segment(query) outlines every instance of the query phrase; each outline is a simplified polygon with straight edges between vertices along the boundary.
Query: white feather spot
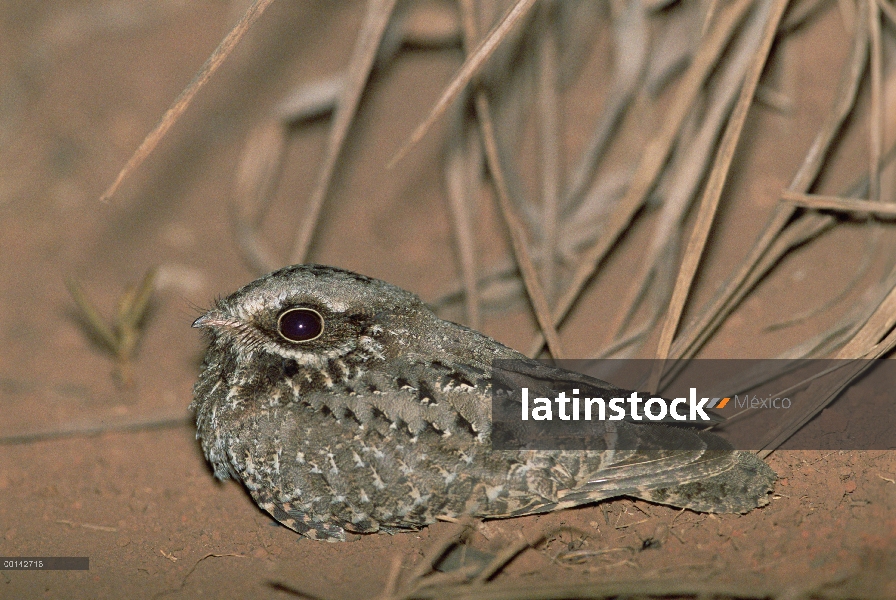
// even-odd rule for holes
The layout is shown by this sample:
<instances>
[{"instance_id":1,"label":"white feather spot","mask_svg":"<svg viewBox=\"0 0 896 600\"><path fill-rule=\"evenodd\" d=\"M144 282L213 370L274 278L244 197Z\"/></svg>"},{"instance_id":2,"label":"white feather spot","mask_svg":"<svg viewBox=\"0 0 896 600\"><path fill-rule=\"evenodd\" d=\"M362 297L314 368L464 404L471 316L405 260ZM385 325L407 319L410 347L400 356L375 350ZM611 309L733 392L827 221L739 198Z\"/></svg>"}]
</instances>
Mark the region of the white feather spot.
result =
<instances>
[{"instance_id":1,"label":"white feather spot","mask_svg":"<svg viewBox=\"0 0 896 600\"><path fill-rule=\"evenodd\" d=\"M385 489L385 485L376 471L376 470L371 467L371 470L373 474L374 480L373 479L374 486L377 490L381 490Z\"/></svg>"},{"instance_id":2,"label":"white feather spot","mask_svg":"<svg viewBox=\"0 0 896 600\"><path fill-rule=\"evenodd\" d=\"M485 489L487 500L488 498L489 503L494 502L500 495L504 490L504 486L500 485L492 487Z\"/></svg>"}]
</instances>

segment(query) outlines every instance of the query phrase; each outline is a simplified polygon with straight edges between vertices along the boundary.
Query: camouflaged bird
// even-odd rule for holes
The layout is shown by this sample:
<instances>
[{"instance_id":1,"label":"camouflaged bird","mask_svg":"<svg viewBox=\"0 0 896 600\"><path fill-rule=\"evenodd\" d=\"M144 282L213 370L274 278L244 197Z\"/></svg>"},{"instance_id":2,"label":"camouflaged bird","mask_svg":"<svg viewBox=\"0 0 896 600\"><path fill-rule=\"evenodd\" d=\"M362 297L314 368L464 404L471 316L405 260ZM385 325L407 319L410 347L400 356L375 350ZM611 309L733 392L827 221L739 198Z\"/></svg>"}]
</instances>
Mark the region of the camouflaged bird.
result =
<instances>
[{"instance_id":1,"label":"camouflaged bird","mask_svg":"<svg viewBox=\"0 0 896 600\"><path fill-rule=\"evenodd\" d=\"M531 362L535 370L548 368L476 331L438 318L416 295L381 281L336 268L316 265L294 265L269 274L221 300L193 324L209 333L209 346L192 404L202 447L218 478L241 480L257 504L286 526L312 539L344 540L346 534L414 530L432 523L440 516L512 517L552 511L624 495L698 511L742 513L765 504L776 474L751 453L735 451L717 436L674 427L616 422L638 441L634 450L491 450L491 361L510 358ZM700 449L668 450L683 435L699 440ZM588 377L593 386L615 389L610 384ZM556 369L558 378L574 375L570 372Z\"/></svg>"}]
</instances>

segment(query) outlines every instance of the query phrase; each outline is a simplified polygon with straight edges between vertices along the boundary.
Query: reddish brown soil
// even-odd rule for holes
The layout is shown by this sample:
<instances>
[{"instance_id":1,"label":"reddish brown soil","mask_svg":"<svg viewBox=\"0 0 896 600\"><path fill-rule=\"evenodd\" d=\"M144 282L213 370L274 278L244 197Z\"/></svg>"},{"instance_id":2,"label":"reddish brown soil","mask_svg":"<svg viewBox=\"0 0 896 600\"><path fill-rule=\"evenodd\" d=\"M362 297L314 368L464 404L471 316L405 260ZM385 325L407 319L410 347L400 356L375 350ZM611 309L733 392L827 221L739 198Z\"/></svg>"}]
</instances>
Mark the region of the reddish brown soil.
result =
<instances>
[{"instance_id":1,"label":"reddish brown soil","mask_svg":"<svg viewBox=\"0 0 896 600\"><path fill-rule=\"evenodd\" d=\"M363 3L276 3L155 153L108 205L96 200L137 145L219 42L246 2L6 1L0 20L0 437L171 418L185 423L154 429L0 445L0 556L89 556L90 571L25 572L0 569L0 598L290 597L276 582L327 599L373 596L382 589L392 562L399 558L406 574L450 524L437 524L415 534L370 536L344 545L310 541L271 521L235 482L215 482L195 441L187 410L202 350L200 336L188 327L200 307L253 278L233 245L225 204L243 135L291 85L329 74L345 65L363 14ZM745 593L765 589L782 597L896 597L896 455L891 451L775 452L768 461L780 476L771 505L744 515L707 516L624 499L546 516L487 523L472 543L487 552L564 524L579 529L522 554L498 578L523 583L648 580L736 586ZM311 259L381 277L432 299L451 288L458 275L440 176L441 125L392 173L382 167L421 118L459 63L460 51L405 53L377 78L367 96L315 240ZM742 257L801 160L830 102L849 39L835 9L782 43L787 57L776 76L797 107L788 115L757 107L752 112L695 298L700 306ZM862 253L868 229L858 224L844 226L784 261L735 314L705 351L708 357L767 357L827 327L881 273L889 258L874 266L846 302L796 327L768 332L763 327L832 297L850 280ZM123 391L114 384L110 360L86 339L63 281L73 275L108 315L125 286L153 266L161 266L159 291L136 362L134 387ZM639 242L635 231L563 333L571 354L587 355L605 339L598 316L612 309L612 295L598 292L627 273L626 250ZM293 143L277 214L297 217L312 182L327 130L323 121L304 130ZM866 168L866 140L861 124L849 133L822 185L834 192ZM507 314L489 314L483 329L504 342L524 350L534 326L522 305ZM268 230L279 251L285 251L293 222L271 220ZM555 559L560 550L602 550L571 566ZM483 231L499 231L491 207L482 207ZM485 242L484 264L504 249ZM886 258L894 248L886 243L877 251Z\"/></svg>"}]
</instances>

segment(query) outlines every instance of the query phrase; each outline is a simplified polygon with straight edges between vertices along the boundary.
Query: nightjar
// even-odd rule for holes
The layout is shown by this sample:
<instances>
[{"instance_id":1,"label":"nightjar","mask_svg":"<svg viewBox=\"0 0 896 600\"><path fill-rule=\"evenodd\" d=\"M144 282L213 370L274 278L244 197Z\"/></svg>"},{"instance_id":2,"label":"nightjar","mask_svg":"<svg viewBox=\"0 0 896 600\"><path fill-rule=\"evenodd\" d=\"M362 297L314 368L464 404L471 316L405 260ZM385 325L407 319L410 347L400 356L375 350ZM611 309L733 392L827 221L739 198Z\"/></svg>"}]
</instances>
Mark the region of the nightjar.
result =
<instances>
[{"instance_id":1,"label":"nightjar","mask_svg":"<svg viewBox=\"0 0 896 600\"><path fill-rule=\"evenodd\" d=\"M240 479L257 504L286 526L312 539L344 540L346 532L369 533L419 529L442 516L514 517L562 509L624 495L698 511L743 513L766 503L776 474L753 454L734 450L717 436L700 434L704 449L669 450L657 440L666 436L698 436L690 429L620 422L618 427L631 428L640 443L635 450L492 450L490 442L492 360L529 358L480 333L438 318L416 295L382 281L324 265L294 265L266 275L221 300L193 324L208 333L209 345L192 403L202 448L218 479ZM615 389L610 384L588 377L594 386ZM530 361L536 369L551 369L536 361ZM573 373L556 369L559 378Z\"/></svg>"}]
</instances>

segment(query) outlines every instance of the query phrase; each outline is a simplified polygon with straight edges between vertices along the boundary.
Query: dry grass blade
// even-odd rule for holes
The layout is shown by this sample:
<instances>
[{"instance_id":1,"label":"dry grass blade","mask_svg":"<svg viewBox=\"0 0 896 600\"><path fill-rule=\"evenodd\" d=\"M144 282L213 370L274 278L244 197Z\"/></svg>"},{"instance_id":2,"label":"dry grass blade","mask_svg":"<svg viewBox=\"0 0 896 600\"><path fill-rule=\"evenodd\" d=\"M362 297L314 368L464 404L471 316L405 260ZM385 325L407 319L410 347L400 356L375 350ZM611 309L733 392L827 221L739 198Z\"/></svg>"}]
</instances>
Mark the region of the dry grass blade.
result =
<instances>
[{"instance_id":1,"label":"dry grass blade","mask_svg":"<svg viewBox=\"0 0 896 600\"><path fill-rule=\"evenodd\" d=\"M417 597L417 591L431 584L444 582L447 575L448 582L453 583L467 579L466 573L460 573L462 579L456 580L458 573L453 573L431 575L436 567L450 549L463 542L475 529L480 521L466 515L456 522L458 526L446 532L442 537L438 538L424 554L423 560L416 566L403 584L399 583L397 570L393 567L393 572L390 576L381 598L406 598Z\"/></svg>"},{"instance_id":2,"label":"dry grass blade","mask_svg":"<svg viewBox=\"0 0 896 600\"><path fill-rule=\"evenodd\" d=\"M299 225L290 256L290 263L302 263L306 258L322 207L330 187L331 181L349 129L353 121L385 32L396 4L398 0L369 0L367 14L346 74L346 82L338 101L329 136L325 155L317 176L315 186L303 213L303 218Z\"/></svg>"},{"instance_id":3,"label":"dry grass blade","mask_svg":"<svg viewBox=\"0 0 896 600\"><path fill-rule=\"evenodd\" d=\"M812 19L820 14L831 6L830 0L805 0L802 2L796 2L791 5L791 8L785 16L779 28L779 34L787 34L805 25Z\"/></svg>"},{"instance_id":4,"label":"dry grass blade","mask_svg":"<svg viewBox=\"0 0 896 600\"><path fill-rule=\"evenodd\" d=\"M292 597L298 598L302 598L306 600L329 600L318 596L308 593L282 581L273 580L268 582L268 586L275 591L282 592Z\"/></svg>"},{"instance_id":5,"label":"dry grass blade","mask_svg":"<svg viewBox=\"0 0 896 600\"><path fill-rule=\"evenodd\" d=\"M500 571L518 555L534 545L522 538L515 543L505 547L500 552L474 579L474 583L479 584L483 584L490 579Z\"/></svg>"},{"instance_id":6,"label":"dry grass blade","mask_svg":"<svg viewBox=\"0 0 896 600\"><path fill-rule=\"evenodd\" d=\"M591 357L597 359L620 358L632 357L635 354L634 345L644 340L659 320L659 313L655 312L642 323L634 330L623 337L620 333L611 344L603 348Z\"/></svg>"},{"instance_id":7,"label":"dry grass blade","mask_svg":"<svg viewBox=\"0 0 896 600\"><path fill-rule=\"evenodd\" d=\"M400 161L415 144L421 140L435 122L445 111L450 103L455 100L469 83L480 71L491 56L518 23L527 16L536 3L536 0L518 0L495 27L486 36L475 50L471 52L466 60L445 90L427 117L415 130L408 140L389 162L387 168L391 168Z\"/></svg>"},{"instance_id":8,"label":"dry grass blade","mask_svg":"<svg viewBox=\"0 0 896 600\"><path fill-rule=\"evenodd\" d=\"M123 368L129 364L142 333L141 327L146 315L152 295L154 291L157 272L156 267L148 270L139 284L134 288L128 288L120 300L115 322L119 340L119 346L118 351L119 359L123 364Z\"/></svg>"},{"instance_id":9,"label":"dry grass blade","mask_svg":"<svg viewBox=\"0 0 896 600\"><path fill-rule=\"evenodd\" d=\"M544 338L548 343L552 356L557 359L562 358L564 354L544 291L541 285L525 239L525 229L511 202L500 154L489 101L483 90L477 90L475 94L475 107L481 134L485 148L487 164L494 183L500 211L510 233L514 256L521 272L526 290ZM465 0L461 3L465 43L469 48L476 38L475 13L471 0Z\"/></svg>"},{"instance_id":10,"label":"dry grass blade","mask_svg":"<svg viewBox=\"0 0 896 600\"><path fill-rule=\"evenodd\" d=\"M854 360L854 363L840 370L834 378L827 380L815 380L803 394L812 400L807 411L788 421L783 422L771 431L772 440L760 451L760 456L765 457L773 451L828 405L855 379L873 365L872 359L880 358L896 346L896 285L892 285L890 290L864 324L845 346L833 357L838 359Z\"/></svg>"},{"instance_id":11,"label":"dry grass blade","mask_svg":"<svg viewBox=\"0 0 896 600\"><path fill-rule=\"evenodd\" d=\"M662 360L655 362L647 389L653 391L657 390L663 367L663 360L668 358L673 339L692 283L704 251L738 142L781 19L789 0L775 0L771 6L765 5L769 10L762 41L741 89L740 95L722 138L697 215L695 224L681 265L665 322L660 335L656 356Z\"/></svg>"},{"instance_id":12,"label":"dry grass blade","mask_svg":"<svg viewBox=\"0 0 896 600\"><path fill-rule=\"evenodd\" d=\"M106 202L114 195L126 177L139 166L158 144L170 128L185 111L195 96L229 55L243 36L274 0L254 0L253 4L248 8L240 20L201 67L190 83L181 93L154 128L146 137L119 173L113 182L102 195L100 200Z\"/></svg>"},{"instance_id":13,"label":"dry grass blade","mask_svg":"<svg viewBox=\"0 0 896 600\"><path fill-rule=\"evenodd\" d=\"M459 255L467 320L470 327L478 330L480 321L479 298L477 287L475 252L475 241L470 212L470 203L475 196L474 181L478 175L478 168L473 172L472 165L479 166L479 141L474 131L469 130L462 115L458 115L456 121L455 134L451 139L446 160L444 166L450 217Z\"/></svg>"},{"instance_id":14,"label":"dry grass blade","mask_svg":"<svg viewBox=\"0 0 896 600\"><path fill-rule=\"evenodd\" d=\"M887 294L887 291L895 285L893 272L889 277L869 291L868 295L878 299L876 302L867 303L873 307L870 311L868 306L860 304L855 307L828 329L807 339L786 351L779 358L789 359L798 358L820 358L828 356L837 349L846 345L855 335Z\"/></svg>"},{"instance_id":15,"label":"dry grass blade","mask_svg":"<svg viewBox=\"0 0 896 600\"><path fill-rule=\"evenodd\" d=\"M879 218L896 215L892 204L859 200L854 197L866 194L868 190L870 177L865 176L849 188L845 196L823 196L784 191L781 200L815 210L826 209L845 212L852 212L862 216L872 213ZM770 331L798 323L823 311L839 302L849 294L865 274L870 267L882 234L881 229L873 229L867 240L868 248L862 258L862 263L856 268L851 280L842 289L838 294L820 306L805 311L783 322L774 324L766 328ZM829 334L831 339L840 337L857 322L857 317L847 315L821 336ZM896 145L892 145L876 166L879 173L896 157ZM889 289L886 280L880 284ZM863 309L854 314L869 312Z\"/></svg>"},{"instance_id":16,"label":"dry grass blade","mask_svg":"<svg viewBox=\"0 0 896 600\"><path fill-rule=\"evenodd\" d=\"M179 427L191 427L195 425L195 421L192 415L178 415L169 417L157 417L146 419L133 419L116 422L84 423L68 424L65 428L0 436L0 445L16 445L72 437L81 437L92 436L114 431L130 432Z\"/></svg>"},{"instance_id":17,"label":"dry grass blade","mask_svg":"<svg viewBox=\"0 0 896 600\"><path fill-rule=\"evenodd\" d=\"M538 45L538 96L537 101L541 147L542 237L541 241L542 257L542 282L548 298L552 298L556 289L558 264L556 253L558 245L559 233L560 153L560 117L558 111L560 103L558 91L558 48L557 37L558 33L551 3L545 3L541 12L542 31L540 33Z\"/></svg>"},{"instance_id":18,"label":"dry grass blade","mask_svg":"<svg viewBox=\"0 0 896 600\"><path fill-rule=\"evenodd\" d=\"M596 242L582 257L571 282L557 303L553 316L553 322L559 324L563 321L606 255L629 225L632 218L644 203L666 161L683 122L703 84L733 34L752 4L752 0L737 0L723 9L698 51L691 66L683 77L671 106L663 121L663 128L645 148L636 173L625 195L611 214ZM529 355L537 355L545 343L544 336L537 335L529 351Z\"/></svg>"},{"instance_id":19,"label":"dry grass blade","mask_svg":"<svg viewBox=\"0 0 896 600\"><path fill-rule=\"evenodd\" d=\"M819 231L831 225L832 217L812 213L805 215L788 226L797 209L791 205L779 203L762 233L737 271L707 308L702 311L696 322L683 332L672 347L671 356L678 358L691 357L748 292L791 246L781 240L781 232L786 228L802 227L807 230ZM791 191L803 192L809 189L819 173L831 146L848 116L852 112L867 57L868 35L864 12L857 24L850 51L839 81L837 95L833 108L817 133L805 158L789 187ZM860 3L860 10L867 9L867 3ZM806 238L798 234L794 239L802 241Z\"/></svg>"},{"instance_id":20,"label":"dry grass blade","mask_svg":"<svg viewBox=\"0 0 896 600\"><path fill-rule=\"evenodd\" d=\"M525 291L516 266L509 258L492 267L485 269L483 274L476 281L476 287L481 306L480 309L485 309L499 311L516 302L525 300ZM429 305L438 311L447 307L464 301L465 291L463 283L440 297L430 301Z\"/></svg>"},{"instance_id":21,"label":"dry grass blade","mask_svg":"<svg viewBox=\"0 0 896 600\"><path fill-rule=\"evenodd\" d=\"M308 85L304 84L295 89L279 102L275 110L275 114L280 121L292 124L328 115L336 109L339 97L343 94L346 83L346 72L338 72Z\"/></svg>"},{"instance_id":22,"label":"dry grass blade","mask_svg":"<svg viewBox=\"0 0 896 600\"><path fill-rule=\"evenodd\" d=\"M571 175L569 183L564 195L564 205L568 205L576 201L586 192L596 167L613 134L635 95L647 61L648 49L650 47L644 3L636 1L626 3L620 14L613 19L613 30L616 49L614 77L612 90L588 144Z\"/></svg>"},{"instance_id":23,"label":"dry grass blade","mask_svg":"<svg viewBox=\"0 0 896 600\"><path fill-rule=\"evenodd\" d=\"M744 592L745 585L671 580L667 577L662 579L619 582L561 583L521 583L515 582L504 584L493 583L479 586L463 585L417 590L412 597L419 600L567 600L573 598L580 600L642 600L653 599L660 600L671 598L760 600L781 597L781 591L769 588L757 588L753 582L749 586L750 592ZM806 594L793 597L806 598L816 597L812 590L806 590ZM788 593L793 593L791 588Z\"/></svg>"},{"instance_id":24,"label":"dry grass blade","mask_svg":"<svg viewBox=\"0 0 896 600\"><path fill-rule=\"evenodd\" d=\"M544 291L538 280L538 276L526 243L524 226L511 203L500 165L500 158L488 99L483 92L478 92L476 99L477 114L482 128L488 164L494 180L501 213L510 233L514 255L521 272L526 289L543 336L546 340L552 356L556 359L564 358L564 353Z\"/></svg>"},{"instance_id":25,"label":"dry grass blade","mask_svg":"<svg viewBox=\"0 0 896 600\"><path fill-rule=\"evenodd\" d=\"M100 342L103 348L116 359L115 373L117 381L125 386L132 384L131 363L134 353L143 333L143 326L154 289L157 269L151 268L138 285L128 287L119 299L116 313L111 327L102 317L96 307L76 281L72 279L67 280L66 285L73 299L81 311L88 334Z\"/></svg>"},{"instance_id":26,"label":"dry grass blade","mask_svg":"<svg viewBox=\"0 0 896 600\"><path fill-rule=\"evenodd\" d=\"M66 286L69 292L85 319L91 333L104 345L105 349L114 354L118 345L117 337L113 329L106 323L93 303L88 297L81 286L76 280L70 278L66 280Z\"/></svg>"},{"instance_id":27,"label":"dry grass blade","mask_svg":"<svg viewBox=\"0 0 896 600\"><path fill-rule=\"evenodd\" d=\"M151 268L145 274L135 291L130 302L128 302L123 312L122 321L136 325L143 319L155 288L155 283L158 271L158 268Z\"/></svg>"},{"instance_id":28,"label":"dry grass blade","mask_svg":"<svg viewBox=\"0 0 896 600\"><path fill-rule=\"evenodd\" d=\"M573 532L584 535L582 531L578 529L564 525L550 529L540 534L536 540L531 542L524 538L520 532L520 539L513 543L503 548L490 562L483 570L478 573L471 583L474 585L483 585L502 570L520 554L527 549L532 548L552 538L562 532Z\"/></svg>"},{"instance_id":29,"label":"dry grass blade","mask_svg":"<svg viewBox=\"0 0 896 600\"><path fill-rule=\"evenodd\" d=\"M896 323L896 286L895 284L888 294L849 343L836 354L834 358L845 359L851 359L865 357L880 340L883 336L889 333Z\"/></svg>"},{"instance_id":30,"label":"dry grass blade","mask_svg":"<svg viewBox=\"0 0 896 600\"><path fill-rule=\"evenodd\" d=\"M399 577L402 561L399 555L393 557L389 573L386 582L386 584L381 595L382 598L389 598L395 596L398 587Z\"/></svg>"},{"instance_id":31,"label":"dry grass blade","mask_svg":"<svg viewBox=\"0 0 896 600\"><path fill-rule=\"evenodd\" d=\"M770 432L772 438L758 453L759 458L765 458L781 445L836 398L851 382L867 370L873 363L869 360L858 360L838 370L833 380L821 379L813 381L807 389L803 392L805 396L812 398L812 404L810 408L795 419L782 422ZM888 349L892 349L892 343L888 343Z\"/></svg>"},{"instance_id":32,"label":"dry grass blade","mask_svg":"<svg viewBox=\"0 0 896 600\"><path fill-rule=\"evenodd\" d=\"M660 92L687 68L702 38L699 34L701 23L697 23L696 14L700 12L700 5L695 3L694 5L680 4L680 8L669 12L668 18L661 35L654 39L644 77L645 90L655 98Z\"/></svg>"},{"instance_id":33,"label":"dry grass blade","mask_svg":"<svg viewBox=\"0 0 896 600\"><path fill-rule=\"evenodd\" d=\"M720 68L721 72L714 87L717 91L708 98L709 105L695 135L689 140L682 140L670 166L671 178L662 194L664 196L660 215L651 236L647 253L629 291L619 302L626 310L620 311L611 330L616 332L614 339L618 339L643 299L649 292L662 299L664 311L672 291L673 281L665 272L675 270L670 258L678 255L682 225L697 189L712 158L720 132L725 125L742 83L762 38L763 21L753 14L728 52L729 57ZM669 285L657 285L667 280Z\"/></svg>"},{"instance_id":34,"label":"dry grass blade","mask_svg":"<svg viewBox=\"0 0 896 600\"><path fill-rule=\"evenodd\" d=\"M573 2L552 0L557 14L557 21L558 39L562 41L561 59L558 68L558 84L561 90L566 90L572 88L583 71L587 63L587 57L593 49L595 40L594 32L603 20L602 12L604 7L600 3L586 2Z\"/></svg>"},{"instance_id":35,"label":"dry grass blade","mask_svg":"<svg viewBox=\"0 0 896 600\"><path fill-rule=\"evenodd\" d=\"M450 548L464 540L477 528L480 521L469 517L463 517L457 522L457 527L445 534L441 539L437 540L431 548L425 553L426 559L420 563L417 568L412 571L409 581L415 583L427 574L433 570L438 562Z\"/></svg>"},{"instance_id":36,"label":"dry grass blade","mask_svg":"<svg viewBox=\"0 0 896 600\"><path fill-rule=\"evenodd\" d=\"M730 291L727 287L713 299L710 309L704 310L700 315L697 322L685 331L673 345L670 355L677 359L691 357L753 287L779 262L780 258L793 248L817 236L836 225L836 220L830 215L809 214L796 221L785 229L779 231L778 235L771 240L771 244L739 281L741 285L729 296ZM678 361L678 365L683 365L686 361ZM721 305L721 309L716 308Z\"/></svg>"},{"instance_id":37,"label":"dry grass blade","mask_svg":"<svg viewBox=\"0 0 896 600\"><path fill-rule=\"evenodd\" d=\"M701 35L705 35L706 32L715 15L718 8L719 0L710 0L706 5L705 15L703 20L703 24L701 30Z\"/></svg>"},{"instance_id":38,"label":"dry grass blade","mask_svg":"<svg viewBox=\"0 0 896 600\"><path fill-rule=\"evenodd\" d=\"M880 9L893 24L896 24L896 8L885 0L877 0L877 4Z\"/></svg>"},{"instance_id":39,"label":"dry grass blade","mask_svg":"<svg viewBox=\"0 0 896 600\"><path fill-rule=\"evenodd\" d=\"M779 113L788 115L793 113L795 106L792 97L767 84L760 84L757 89L755 101Z\"/></svg>"},{"instance_id":40,"label":"dry grass blade","mask_svg":"<svg viewBox=\"0 0 896 600\"><path fill-rule=\"evenodd\" d=\"M778 262L790 249L798 246L832 228L838 223L831 215L813 214L806 215L795 221L776 237L763 256L754 264L754 268L742 282L742 286L732 298L729 306L723 312L715 313L717 321L711 322L711 326L704 329L696 344L691 347L695 350L708 337L723 318ZM855 322L870 311L866 308L861 306L859 311L854 311L840 320L827 330L791 348L786 356L790 358L804 357L804 358L824 356L850 339L851 335L856 329ZM818 309L814 308L798 315L794 319L802 318ZM676 353L682 345L680 338L673 348ZM716 306L724 296L720 294L712 303ZM850 290L852 285L847 285L844 290L847 294ZM787 326L790 321L775 325ZM706 318L709 313L705 312L701 318Z\"/></svg>"},{"instance_id":41,"label":"dry grass blade","mask_svg":"<svg viewBox=\"0 0 896 600\"><path fill-rule=\"evenodd\" d=\"M424 557L404 583L400 585L397 578L398 560L394 561L386 586L379 598L386 600L439 597L453 597L457 594L477 590L502 589L487 582L517 557L520 553L541 543L562 531L582 531L566 526L560 526L541 534L536 541L530 542L523 538L505 547L495 556L467 548L463 543L478 523L476 519L466 516L457 521L459 527L449 531L441 537L424 553ZM475 552L476 558L466 565L456 563L452 570L445 572L433 572L452 557L463 556L465 551ZM487 560L487 564L481 564L483 559Z\"/></svg>"},{"instance_id":42,"label":"dry grass blade","mask_svg":"<svg viewBox=\"0 0 896 600\"><path fill-rule=\"evenodd\" d=\"M796 325L825 312L838 304L851 293L867 274L877 253L883 232L874 222L868 222L867 226L872 228L865 241L866 248L862 255L860 263L854 267L850 280L842 286L838 293L821 304L807 309L792 316L785 320L770 324L763 329L767 331L773 331L790 327Z\"/></svg>"},{"instance_id":43,"label":"dry grass blade","mask_svg":"<svg viewBox=\"0 0 896 600\"><path fill-rule=\"evenodd\" d=\"M251 131L243 148L237 171L234 191L231 197L231 211L235 237L239 251L250 267L259 274L274 270L278 262L274 254L262 240L259 230L262 220L275 195L276 187L283 169L286 144L286 130L279 121L272 120L256 127Z\"/></svg>"},{"instance_id":44,"label":"dry grass blade","mask_svg":"<svg viewBox=\"0 0 896 600\"><path fill-rule=\"evenodd\" d=\"M805 194L787 190L781 193L781 200L797 206L819 210L828 210L858 214L858 215L869 214L880 216L896 216L896 204L886 203L836 196Z\"/></svg>"},{"instance_id":45,"label":"dry grass blade","mask_svg":"<svg viewBox=\"0 0 896 600\"><path fill-rule=\"evenodd\" d=\"M880 163L882 151L882 133L885 129L882 98L883 92L883 76L881 34L881 22L879 4L874 0L868 0L869 5L868 14L868 23L870 42L870 84L871 88L869 138L869 200L875 202L880 200Z\"/></svg>"}]
</instances>

